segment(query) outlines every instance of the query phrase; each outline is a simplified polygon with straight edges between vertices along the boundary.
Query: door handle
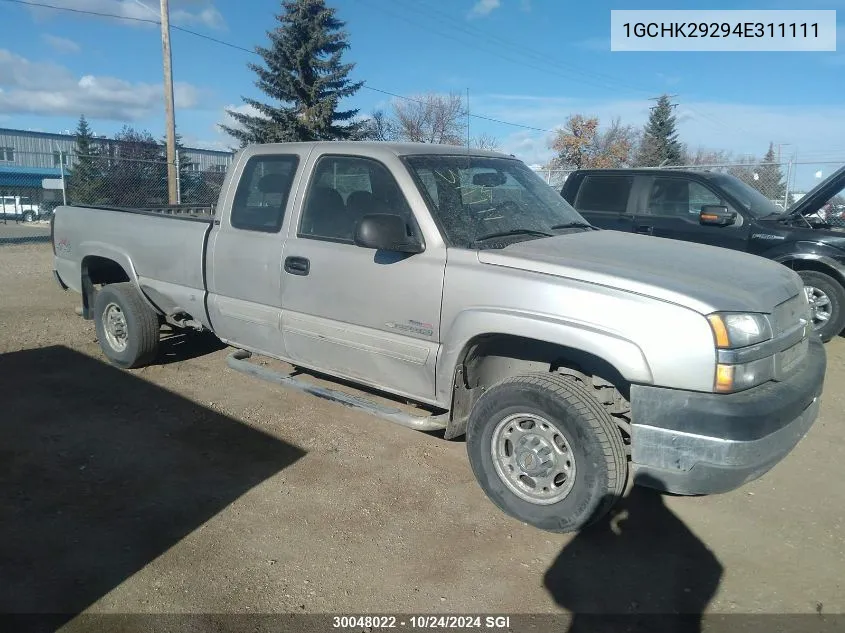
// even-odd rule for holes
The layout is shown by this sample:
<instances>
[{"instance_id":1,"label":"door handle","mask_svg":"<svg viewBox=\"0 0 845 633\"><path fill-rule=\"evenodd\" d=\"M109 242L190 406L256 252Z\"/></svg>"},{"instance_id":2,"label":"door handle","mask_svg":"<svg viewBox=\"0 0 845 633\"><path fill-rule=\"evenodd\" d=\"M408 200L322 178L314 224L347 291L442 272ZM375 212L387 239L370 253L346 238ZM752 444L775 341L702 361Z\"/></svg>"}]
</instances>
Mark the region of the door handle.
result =
<instances>
[{"instance_id":1,"label":"door handle","mask_svg":"<svg viewBox=\"0 0 845 633\"><path fill-rule=\"evenodd\" d=\"M284 266L284 270L290 274L304 276L308 275L310 270L310 263L307 258L294 256L290 256L285 259Z\"/></svg>"},{"instance_id":2,"label":"door handle","mask_svg":"<svg viewBox=\"0 0 845 633\"><path fill-rule=\"evenodd\" d=\"M635 232L640 234L653 235L653 227L646 225L640 225L635 227Z\"/></svg>"}]
</instances>

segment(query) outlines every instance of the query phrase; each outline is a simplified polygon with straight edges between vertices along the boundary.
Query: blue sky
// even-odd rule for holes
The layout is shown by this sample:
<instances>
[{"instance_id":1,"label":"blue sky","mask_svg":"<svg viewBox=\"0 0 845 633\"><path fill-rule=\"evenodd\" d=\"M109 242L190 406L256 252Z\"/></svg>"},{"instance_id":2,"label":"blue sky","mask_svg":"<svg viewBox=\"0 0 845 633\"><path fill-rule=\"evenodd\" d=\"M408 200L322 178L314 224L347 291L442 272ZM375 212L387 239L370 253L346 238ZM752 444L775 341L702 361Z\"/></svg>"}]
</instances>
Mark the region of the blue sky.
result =
<instances>
[{"instance_id":1,"label":"blue sky","mask_svg":"<svg viewBox=\"0 0 845 633\"><path fill-rule=\"evenodd\" d=\"M609 41L610 9L637 8L631 1L562 2L558 0L328 0L347 24L351 47L345 59L356 63L354 77L373 87L404 95L468 90L472 113L544 130L554 129L575 112L641 125L648 115L649 99L663 92L675 93L681 138L691 146L762 155L770 141L783 144L783 154L798 153L798 160L845 161L845 15L840 11L839 52L818 53L611 53ZM55 131L73 129L79 114L85 112L97 132L109 135L126 123L163 135L161 50L158 26L33 8L0 0L0 21L5 27L0 49L0 126ZM257 96L247 63L257 57L176 30L172 34L178 129L189 143L220 148L231 141L215 127L225 119L225 108L241 105L241 95ZM276 0L171 0L172 23L249 48L264 43L281 4ZM549 159L548 133L472 119L471 133L496 136L501 148L533 164ZM156 20L157 0L53 0L49 4ZM390 109L390 96L363 89L349 103L365 114L376 108ZM745 9L795 9L796 3L771 0L764 2L722 3ZM800 9L845 9L845 0L804 0ZM641 8L676 9L679 3L653 0ZM686 0L682 8L714 9L714 2Z\"/></svg>"}]
</instances>

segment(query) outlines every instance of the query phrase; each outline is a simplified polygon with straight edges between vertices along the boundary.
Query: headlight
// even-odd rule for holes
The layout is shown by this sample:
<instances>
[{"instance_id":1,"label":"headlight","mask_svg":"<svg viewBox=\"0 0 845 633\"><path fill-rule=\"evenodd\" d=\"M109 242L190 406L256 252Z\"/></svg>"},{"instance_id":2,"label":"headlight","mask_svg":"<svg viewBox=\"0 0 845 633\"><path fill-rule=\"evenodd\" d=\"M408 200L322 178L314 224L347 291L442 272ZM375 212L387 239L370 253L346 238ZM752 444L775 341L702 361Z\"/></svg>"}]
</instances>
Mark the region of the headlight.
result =
<instances>
[{"instance_id":1,"label":"headlight","mask_svg":"<svg viewBox=\"0 0 845 633\"><path fill-rule=\"evenodd\" d=\"M721 349L729 349L748 346L768 340L772 337L772 331L768 319L763 314L733 313L714 313L707 317L714 335L716 346Z\"/></svg>"},{"instance_id":2,"label":"headlight","mask_svg":"<svg viewBox=\"0 0 845 633\"><path fill-rule=\"evenodd\" d=\"M772 338L772 329L766 316L761 314L735 313L714 313L707 317L713 332L716 347L721 350L729 350L759 344ZM717 363L714 390L721 393L730 393L740 391L766 382L773 377L773 357L768 357L741 364Z\"/></svg>"}]
</instances>

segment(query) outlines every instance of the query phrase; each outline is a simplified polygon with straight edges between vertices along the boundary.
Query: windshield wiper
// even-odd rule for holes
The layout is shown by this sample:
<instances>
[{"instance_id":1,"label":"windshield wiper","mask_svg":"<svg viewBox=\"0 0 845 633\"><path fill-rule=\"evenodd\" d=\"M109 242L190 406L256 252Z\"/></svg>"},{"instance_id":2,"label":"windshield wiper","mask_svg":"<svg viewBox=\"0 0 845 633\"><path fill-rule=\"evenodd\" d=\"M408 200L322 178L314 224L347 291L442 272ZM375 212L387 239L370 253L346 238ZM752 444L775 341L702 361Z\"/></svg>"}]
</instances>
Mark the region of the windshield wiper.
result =
<instances>
[{"instance_id":1,"label":"windshield wiper","mask_svg":"<svg viewBox=\"0 0 845 633\"><path fill-rule=\"evenodd\" d=\"M553 234L541 231L528 229L515 229L507 231L499 232L488 234L474 239L474 243L489 240L489 239L505 237L521 235L532 235L542 237L552 237Z\"/></svg>"},{"instance_id":2,"label":"windshield wiper","mask_svg":"<svg viewBox=\"0 0 845 633\"><path fill-rule=\"evenodd\" d=\"M591 225L591 224L580 222L570 222L566 223L563 223L551 226L551 230L558 230L572 228L587 228L594 229L598 228Z\"/></svg>"}]
</instances>

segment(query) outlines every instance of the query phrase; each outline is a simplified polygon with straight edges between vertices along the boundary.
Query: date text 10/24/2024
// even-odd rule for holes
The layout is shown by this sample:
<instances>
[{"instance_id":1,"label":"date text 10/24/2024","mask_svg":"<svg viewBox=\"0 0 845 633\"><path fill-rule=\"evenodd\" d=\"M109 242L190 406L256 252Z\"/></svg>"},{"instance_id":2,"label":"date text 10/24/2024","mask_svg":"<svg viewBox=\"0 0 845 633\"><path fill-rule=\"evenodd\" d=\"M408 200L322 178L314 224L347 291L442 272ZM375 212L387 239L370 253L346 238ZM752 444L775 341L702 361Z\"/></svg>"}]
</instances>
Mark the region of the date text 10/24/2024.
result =
<instances>
[{"instance_id":1,"label":"date text 10/24/2024","mask_svg":"<svg viewBox=\"0 0 845 633\"><path fill-rule=\"evenodd\" d=\"M510 625L510 616L495 616L415 615L398 617L389 615L377 616L349 615L351 616L333 616L332 621L333 628L341 630L366 628L377 629L385 629L402 628L423 630L444 629L459 629L488 630L507 629Z\"/></svg>"}]
</instances>

